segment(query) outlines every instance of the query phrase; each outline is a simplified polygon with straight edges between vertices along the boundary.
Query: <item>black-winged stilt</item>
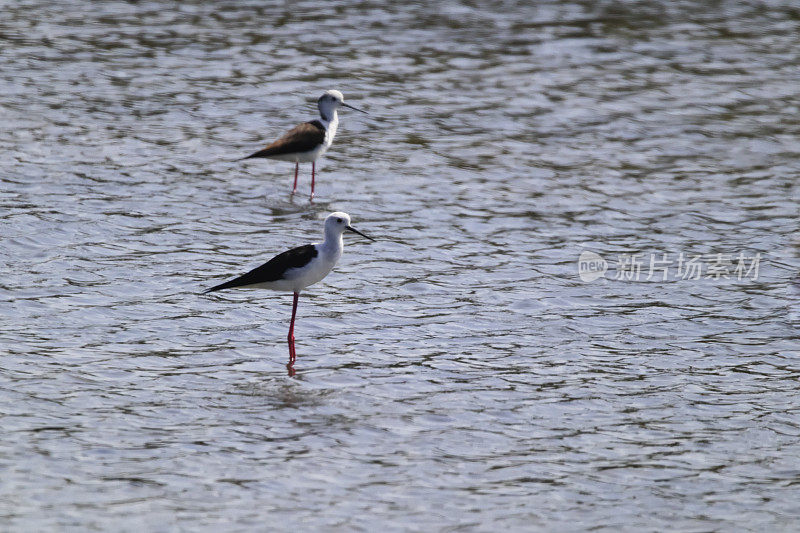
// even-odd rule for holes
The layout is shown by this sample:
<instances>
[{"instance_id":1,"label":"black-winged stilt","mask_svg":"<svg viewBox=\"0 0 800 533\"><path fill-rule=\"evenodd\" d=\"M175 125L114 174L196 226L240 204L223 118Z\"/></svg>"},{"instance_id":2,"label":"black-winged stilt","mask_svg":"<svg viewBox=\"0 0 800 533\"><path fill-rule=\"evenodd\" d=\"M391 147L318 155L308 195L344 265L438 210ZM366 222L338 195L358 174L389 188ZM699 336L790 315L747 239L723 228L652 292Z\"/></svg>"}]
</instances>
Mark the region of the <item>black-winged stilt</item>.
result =
<instances>
[{"instance_id":1,"label":"black-winged stilt","mask_svg":"<svg viewBox=\"0 0 800 533\"><path fill-rule=\"evenodd\" d=\"M258 158L268 158L296 163L292 194L296 193L299 162L312 162L311 200L314 195L315 163L318 158L325 153L332 143L338 127L338 120L337 107L344 106L365 113L366 112L344 102L342 92L335 90L327 90L318 100L320 119L299 124L284 135L261 150L246 157L243 159Z\"/></svg>"},{"instance_id":2,"label":"black-winged stilt","mask_svg":"<svg viewBox=\"0 0 800 533\"><path fill-rule=\"evenodd\" d=\"M300 291L326 277L337 263L343 251L343 232L347 230L358 234L370 240L375 240L350 226L350 216L343 212L334 212L326 217L324 224L324 241L320 243L307 244L283 252L264 264L236 278L206 290L205 293L231 288L263 288L280 291L293 291L293 306L290 327L287 339L290 357L288 367L292 376L296 355L294 341L294 326Z\"/></svg>"}]
</instances>

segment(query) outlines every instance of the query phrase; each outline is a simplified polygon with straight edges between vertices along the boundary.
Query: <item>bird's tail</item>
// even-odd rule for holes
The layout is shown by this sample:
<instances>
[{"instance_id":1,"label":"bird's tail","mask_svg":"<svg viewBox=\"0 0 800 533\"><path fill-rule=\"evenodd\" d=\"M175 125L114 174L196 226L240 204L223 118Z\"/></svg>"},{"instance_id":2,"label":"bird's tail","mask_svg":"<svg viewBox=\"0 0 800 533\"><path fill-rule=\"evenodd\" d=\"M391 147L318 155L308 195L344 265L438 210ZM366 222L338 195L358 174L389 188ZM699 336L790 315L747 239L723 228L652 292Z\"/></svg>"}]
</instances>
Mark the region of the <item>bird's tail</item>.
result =
<instances>
[{"instance_id":1,"label":"bird's tail","mask_svg":"<svg viewBox=\"0 0 800 533\"><path fill-rule=\"evenodd\" d=\"M268 157L273 154L273 150L269 149L263 149L259 151L240 159L240 160L244 160L252 158L261 158Z\"/></svg>"},{"instance_id":2,"label":"bird's tail","mask_svg":"<svg viewBox=\"0 0 800 533\"><path fill-rule=\"evenodd\" d=\"M223 283L210 288L203 291L202 294L206 294L212 292L228 288L234 285L232 283L233 280L230 281L226 282Z\"/></svg>"}]
</instances>

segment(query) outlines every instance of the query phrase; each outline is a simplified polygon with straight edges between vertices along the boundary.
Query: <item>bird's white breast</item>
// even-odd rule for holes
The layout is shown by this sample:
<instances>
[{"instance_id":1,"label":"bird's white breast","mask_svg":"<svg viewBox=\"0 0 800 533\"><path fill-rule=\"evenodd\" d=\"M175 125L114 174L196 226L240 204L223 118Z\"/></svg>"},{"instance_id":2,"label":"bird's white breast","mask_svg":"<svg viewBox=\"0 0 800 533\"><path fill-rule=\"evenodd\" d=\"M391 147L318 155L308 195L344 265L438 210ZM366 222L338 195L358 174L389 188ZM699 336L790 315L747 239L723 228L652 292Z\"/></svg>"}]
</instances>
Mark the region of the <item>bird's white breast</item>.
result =
<instances>
[{"instance_id":1,"label":"bird's white breast","mask_svg":"<svg viewBox=\"0 0 800 533\"><path fill-rule=\"evenodd\" d=\"M326 130L323 144L321 146L321 151L317 155L317 157L321 156L331 146L337 131L338 125L338 118L337 114L334 114L333 120L329 123Z\"/></svg>"},{"instance_id":2,"label":"bird's white breast","mask_svg":"<svg viewBox=\"0 0 800 533\"><path fill-rule=\"evenodd\" d=\"M320 281L328 275L337 263L342 254L342 246L330 248L324 246L324 243L315 244L318 252L317 256L305 266L298 268L286 270L284 278L286 289L277 289L280 290L291 290L296 293L307 287Z\"/></svg>"},{"instance_id":3,"label":"bird's white breast","mask_svg":"<svg viewBox=\"0 0 800 533\"><path fill-rule=\"evenodd\" d=\"M338 116L334 115L333 120L327 124L323 143L319 145L312 150L304 153L289 154L285 156L279 156L273 157L273 159L284 160L295 162L313 162L315 161L326 152L331 145L335 136L338 125Z\"/></svg>"}]
</instances>

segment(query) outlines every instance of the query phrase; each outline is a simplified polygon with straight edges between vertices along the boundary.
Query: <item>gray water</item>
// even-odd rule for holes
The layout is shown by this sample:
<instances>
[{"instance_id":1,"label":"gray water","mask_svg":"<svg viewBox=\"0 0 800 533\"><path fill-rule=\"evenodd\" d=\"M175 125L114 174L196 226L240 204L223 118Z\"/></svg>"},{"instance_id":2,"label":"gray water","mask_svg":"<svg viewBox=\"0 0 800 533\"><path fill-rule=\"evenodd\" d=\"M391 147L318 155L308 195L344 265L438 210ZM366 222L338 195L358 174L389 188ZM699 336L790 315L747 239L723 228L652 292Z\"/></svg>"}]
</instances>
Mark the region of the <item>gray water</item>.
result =
<instances>
[{"instance_id":1,"label":"gray water","mask_svg":"<svg viewBox=\"0 0 800 533\"><path fill-rule=\"evenodd\" d=\"M0 16L0 348L0 529L11 531L237 531L270 529L311 531L686 530L796 530L800 516L800 393L797 198L800 116L800 11L792 1L593 1L393 3L367 2L44 2L4 2ZM375 244L348 233L342 260L330 276L301 295L296 332L298 359L294 378L285 369L291 294L240 290L201 296L201 290L256 266L289 247L320 239L323 216L344 210ZM293 165L269 160L236 161L315 113L315 98L331 87L371 115L344 110L335 144L317 166L317 199L308 202L310 165L302 165L299 195L289 196ZM590 250L609 265L599 280L582 281L577 258ZM678 258L699 258L700 280L677 271ZM732 262L717 276L711 274L718 253ZM667 278L649 266L652 257L668 266ZM634 253L642 264L640 272L623 267ZM740 253L750 272L735 271Z\"/></svg>"}]
</instances>

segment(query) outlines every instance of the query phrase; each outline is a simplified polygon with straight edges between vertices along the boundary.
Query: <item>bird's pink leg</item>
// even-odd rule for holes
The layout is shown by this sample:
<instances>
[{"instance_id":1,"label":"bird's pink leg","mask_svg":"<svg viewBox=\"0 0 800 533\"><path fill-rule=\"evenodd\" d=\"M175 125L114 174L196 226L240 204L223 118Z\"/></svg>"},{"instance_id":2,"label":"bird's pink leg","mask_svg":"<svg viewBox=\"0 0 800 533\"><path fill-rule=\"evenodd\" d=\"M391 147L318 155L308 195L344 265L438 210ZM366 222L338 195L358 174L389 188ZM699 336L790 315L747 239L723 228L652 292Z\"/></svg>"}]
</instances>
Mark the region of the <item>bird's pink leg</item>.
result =
<instances>
[{"instance_id":1,"label":"bird's pink leg","mask_svg":"<svg viewBox=\"0 0 800 533\"><path fill-rule=\"evenodd\" d=\"M293 187L292 194L296 193L298 177L299 163L300 162L296 162L296 165L294 179L294 183Z\"/></svg>"},{"instance_id":2,"label":"bird's pink leg","mask_svg":"<svg viewBox=\"0 0 800 533\"><path fill-rule=\"evenodd\" d=\"M288 332L287 340L289 348L289 363L287 366L291 368L295 362L296 356L295 348L294 327L296 314L298 303L299 296L299 292L294 292L293 301L293 305L292 314L289 333Z\"/></svg>"},{"instance_id":3,"label":"bird's pink leg","mask_svg":"<svg viewBox=\"0 0 800 533\"><path fill-rule=\"evenodd\" d=\"M311 191L310 200L313 199L314 195L315 175L315 162L312 162L312 174Z\"/></svg>"}]
</instances>

